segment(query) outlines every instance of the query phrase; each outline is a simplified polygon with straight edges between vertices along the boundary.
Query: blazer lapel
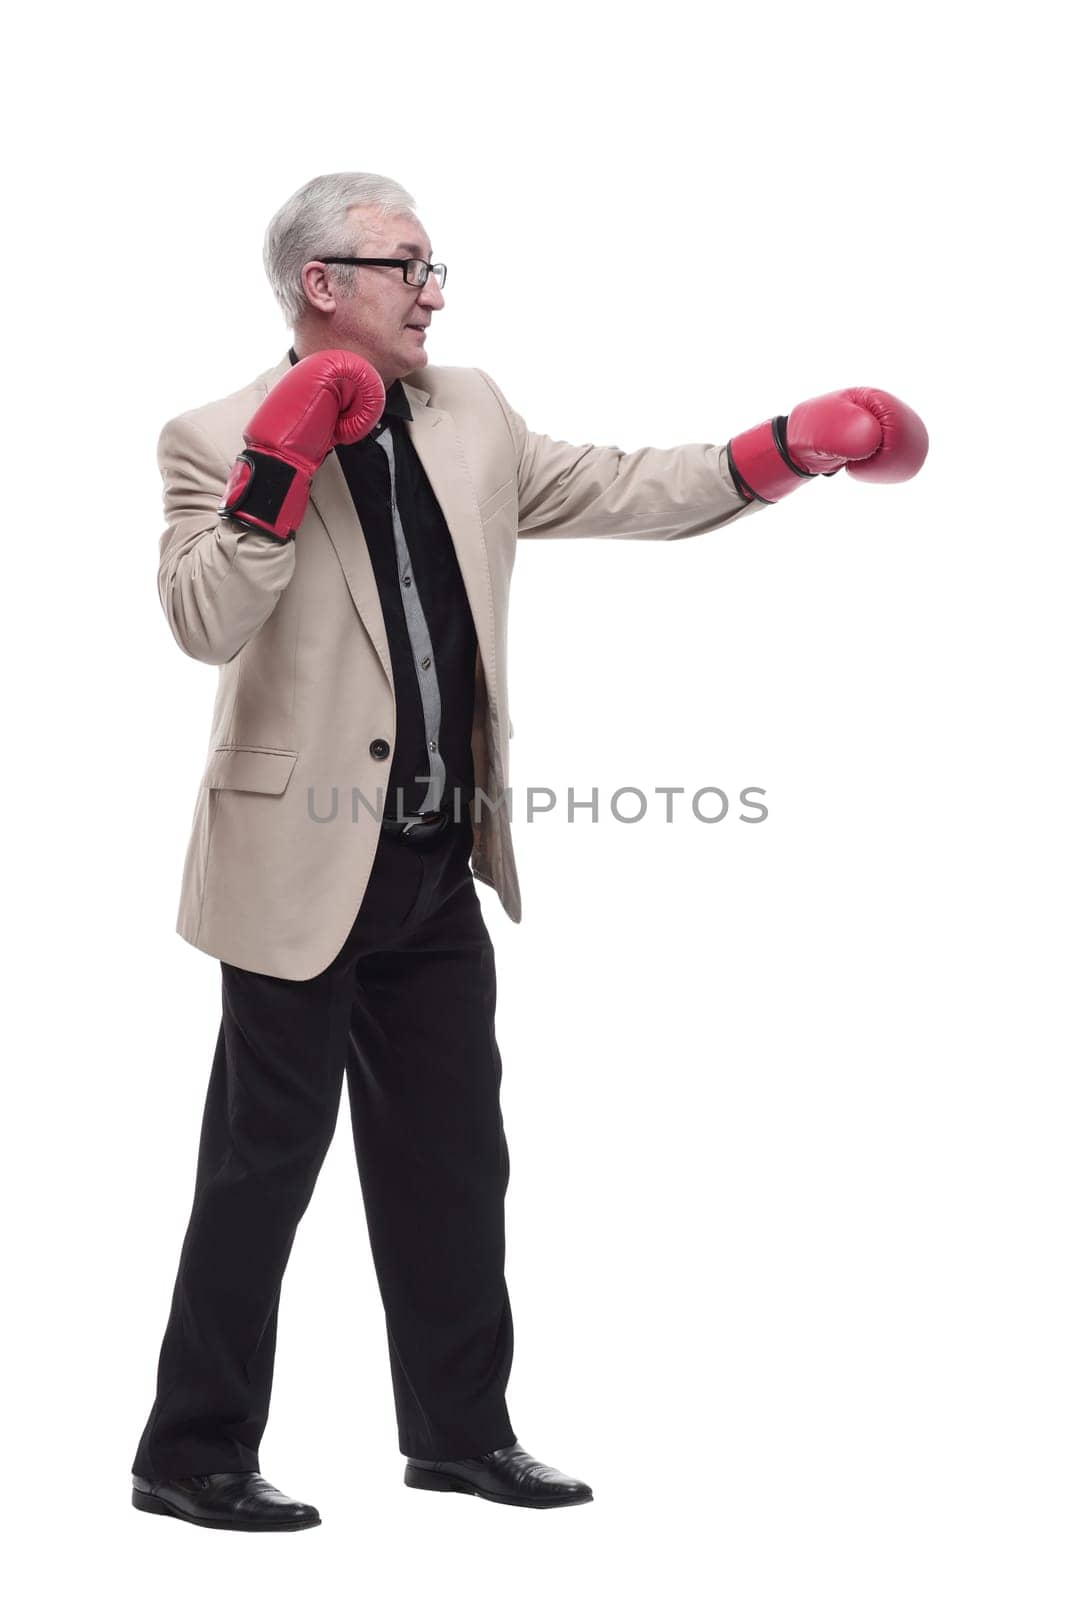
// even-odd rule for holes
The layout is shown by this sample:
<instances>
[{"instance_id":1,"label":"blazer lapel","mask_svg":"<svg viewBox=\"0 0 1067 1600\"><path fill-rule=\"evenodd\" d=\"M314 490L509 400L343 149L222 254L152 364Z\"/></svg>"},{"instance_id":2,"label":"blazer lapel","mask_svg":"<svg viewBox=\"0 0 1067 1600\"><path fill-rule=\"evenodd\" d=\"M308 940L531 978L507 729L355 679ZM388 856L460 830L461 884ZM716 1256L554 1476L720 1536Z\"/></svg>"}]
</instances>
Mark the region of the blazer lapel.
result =
<instances>
[{"instance_id":1,"label":"blazer lapel","mask_svg":"<svg viewBox=\"0 0 1067 1600\"><path fill-rule=\"evenodd\" d=\"M390 654L382 607L368 547L342 468L335 452L331 450L312 479L310 497L333 545L356 609L373 644L390 687L394 689Z\"/></svg>"}]
</instances>

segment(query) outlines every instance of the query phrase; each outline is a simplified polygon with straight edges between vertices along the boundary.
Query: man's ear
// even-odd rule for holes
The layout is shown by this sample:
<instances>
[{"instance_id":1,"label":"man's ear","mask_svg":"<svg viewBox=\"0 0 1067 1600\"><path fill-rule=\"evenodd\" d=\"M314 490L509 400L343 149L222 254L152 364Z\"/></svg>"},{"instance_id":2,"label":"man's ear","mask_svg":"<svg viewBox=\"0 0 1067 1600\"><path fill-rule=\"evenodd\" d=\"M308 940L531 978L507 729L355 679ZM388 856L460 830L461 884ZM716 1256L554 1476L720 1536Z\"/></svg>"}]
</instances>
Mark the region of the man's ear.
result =
<instances>
[{"instance_id":1,"label":"man's ear","mask_svg":"<svg viewBox=\"0 0 1067 1600\"><path fill-rule=\"evenodd\" d=\"M328 269L320 263L310 262L304 265L301 272L301 279L305 295L310 305L320 312L328 312L336 309L336 297L331 290Z\"/></svg>"}]
</instances>

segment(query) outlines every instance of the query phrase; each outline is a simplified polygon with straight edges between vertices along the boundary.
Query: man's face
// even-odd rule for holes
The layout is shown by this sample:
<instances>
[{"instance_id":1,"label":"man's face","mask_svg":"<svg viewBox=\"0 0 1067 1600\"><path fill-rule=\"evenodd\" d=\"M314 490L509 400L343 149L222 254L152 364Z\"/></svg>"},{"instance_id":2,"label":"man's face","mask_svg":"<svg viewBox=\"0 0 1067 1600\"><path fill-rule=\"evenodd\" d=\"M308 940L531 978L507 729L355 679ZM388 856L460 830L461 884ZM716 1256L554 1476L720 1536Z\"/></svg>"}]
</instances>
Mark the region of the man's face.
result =
<instances>
[{"instance_id":1,"label":"man's face","mask_svg":"<svg viewBox=\"0 0 1067 1600\"><path fill-rule=\"evenodd\" d=\"M337 298L331 321L331 335L339 346L355 349L377 369L386 387L429 363L425 345L429 333L415 331L412 324L427 328L433 314L444 306L444 295L431 273L421 289L406 284L401 266L359 266L354 295ZM364 257L433 259L430 240L418 220L408 215L398 214L380 223L376 221L365 235L357 252L353 245L351 253ZM350 219L359 220L361 208L351 208Z\"/></svg>"}]
</instances>

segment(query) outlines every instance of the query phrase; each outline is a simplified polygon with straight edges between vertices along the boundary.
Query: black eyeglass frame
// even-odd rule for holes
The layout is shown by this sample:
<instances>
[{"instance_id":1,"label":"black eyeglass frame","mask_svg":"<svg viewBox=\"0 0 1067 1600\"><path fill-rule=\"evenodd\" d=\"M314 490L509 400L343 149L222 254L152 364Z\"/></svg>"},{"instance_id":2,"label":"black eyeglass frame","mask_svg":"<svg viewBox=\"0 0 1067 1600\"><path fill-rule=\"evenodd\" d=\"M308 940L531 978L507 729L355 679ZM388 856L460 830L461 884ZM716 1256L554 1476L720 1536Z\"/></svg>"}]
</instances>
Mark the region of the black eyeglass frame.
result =
<instances>
[{"instance_id":1,"label":"black eyeglass frame","mask_svg":"<svg viewBox=\"0 0 1067 1600\"><path fill-rule=\"evenodd\" d=\"M430 263L421 258L359 258L337 257L319 257L315 258L323 264L398 266L403 267L405 283L411 287L423 287L432 272L438 280L438 286L443 289L447 274L447 266L441 263ZM415 264L423 265L428 270L421 284L411 284L407 274L408 267Z\"/></svg>"}]
</instances>

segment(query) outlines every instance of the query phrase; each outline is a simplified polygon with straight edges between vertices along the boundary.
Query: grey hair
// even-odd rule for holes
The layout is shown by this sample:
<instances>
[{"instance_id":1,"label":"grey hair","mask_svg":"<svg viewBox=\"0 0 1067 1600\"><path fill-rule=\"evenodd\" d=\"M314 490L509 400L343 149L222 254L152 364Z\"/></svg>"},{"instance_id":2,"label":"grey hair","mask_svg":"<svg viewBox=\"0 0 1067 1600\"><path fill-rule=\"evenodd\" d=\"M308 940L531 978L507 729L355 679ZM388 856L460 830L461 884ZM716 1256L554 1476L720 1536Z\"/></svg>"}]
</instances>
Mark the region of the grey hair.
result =
<instances>
[{"instance_id":1,"label":"grey hair","mask_svg":"<svg viewBox=\"0 0 1067 1600\"><path fill-rule=\"evenodd\" d=\"M291 329L309 309L300 274L306 263L324 255L359 254L368 230L348 218L349 207L357 206L375 208L379 224L387 215L400 214L415 216L415 200L398 182L377 173L345 172L314 177L292 195L269 222L264 239L263 260L269 283ZM335 267L342 292L349 294L354 288L359 267Z\"/></svg>"}]
</instances>

